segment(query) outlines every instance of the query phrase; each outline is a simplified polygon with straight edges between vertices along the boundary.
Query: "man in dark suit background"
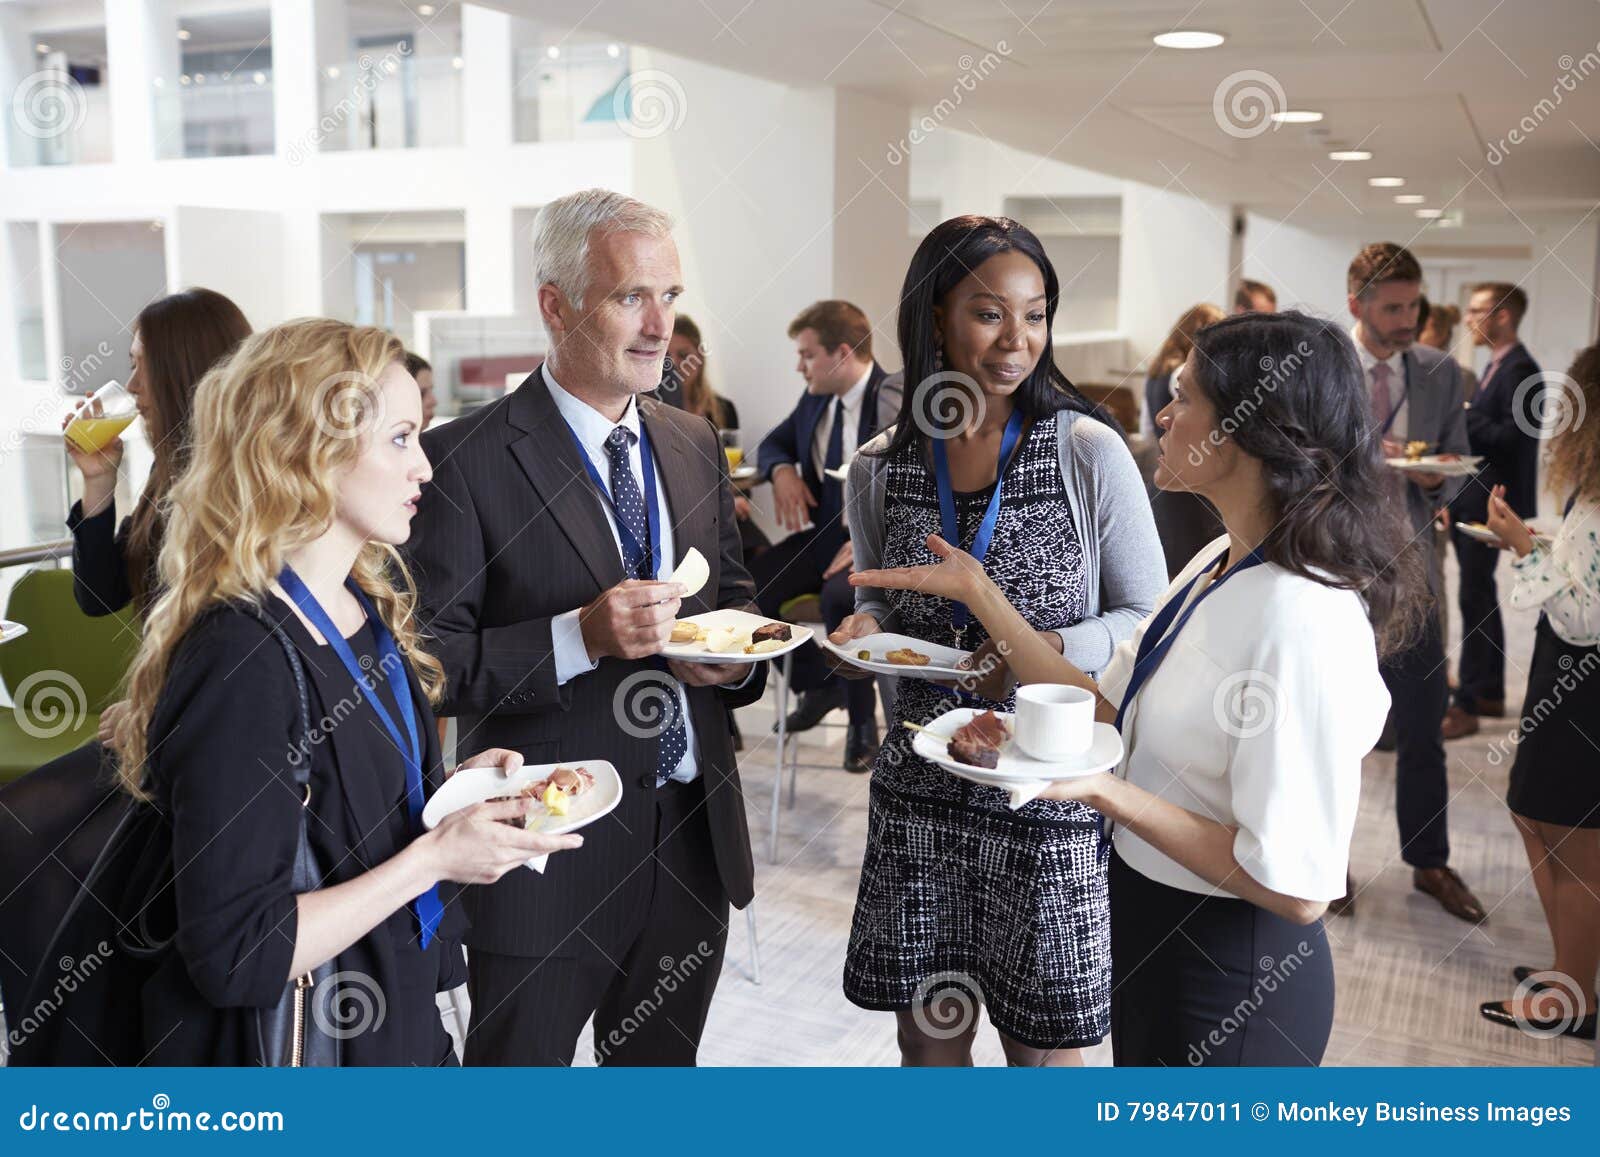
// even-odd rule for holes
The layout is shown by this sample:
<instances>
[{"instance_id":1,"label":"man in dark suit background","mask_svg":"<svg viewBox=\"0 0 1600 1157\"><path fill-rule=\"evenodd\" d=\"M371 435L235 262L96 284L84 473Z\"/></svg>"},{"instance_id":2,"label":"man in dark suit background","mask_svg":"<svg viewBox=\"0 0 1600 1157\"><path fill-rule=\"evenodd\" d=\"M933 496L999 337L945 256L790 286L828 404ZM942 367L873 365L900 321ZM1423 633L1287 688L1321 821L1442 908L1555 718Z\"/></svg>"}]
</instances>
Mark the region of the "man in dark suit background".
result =
<instances>
[{"instance_id":1,"label":"man in dark suit background","mask_svg":"<svg viewBox=\"0 0 1600 1157\"><path fill-rule=\"evenodd\" d=\"M449 679L441 714L456 715L465 747L501 746L520 751L530 764L608 759L622 775L622 803L584 831L584 848L551 860L543 875L518 870L495 884L465 889L472 1019L464 1051L467 1064L569 1064L584 1022L594 1015L596 1060L611 1064L693 1064L722 961L730 903L743 908L752 898L754 865L730 733L730 710L760 696L766 665L663 663L658 656L677 616L751 604L755 591L742 563L732 492L718 435L706 420L640 396L658 386L682 280L666 214L615 192L589 189L548 203L533 226L538 305L552 345L544 365L505 399L423 436L435 476L422 497L409 551L422 597L423 625ZM664 579L692 546L707 559L711 578L692 598Z\"/></svg>"},{"instance_id":2,"label":"man in dark suit background","mask_svg":"<svg viewBox=\"0 0 1600 1157\"><path fill-rule=\"evenodd\" d=\"M759 445L757 461L761 478L771 481L776 517L791 534L751 562L762 613L776 618L783 603L803 594L820 593L824 621L830 632L854 610L854 590L847 582L853 559L844 517L843 482L829 471L841 471L858 448L881 428L885 373L872 357L870 321L862 310L845 300L823 300L804 309L788 327L806 389L793 411ZM801 700L785 722L790 733L812 729L830 710L844 704L850 714L843 763L850 771L867 772L879 746L873 681L830 676L820 650L810 642L795 653L790 671Z\"/></svg>"},{"instance_id":3,"label":"man in dark suit background","mask_svg":"<svg viewBox=\"0 0 1600 1157\"><path fill-rule=\"evenodd\" d=\"M1490 357L1478 389L1465 413L1471 452L1485 458L1478 472L1450 502L1452 521L1485 522L1489 495L1495 485L1505 485L1507 503L1524 519L1536 514L1541 392L1541 368L1517 336L1529 302L1524 290L1510 283L1492 282L1474 286L1464 318L1476 345L1489 347ZM1480 716L1502 717L1505 713L1504 634L1495 577L1502 551L1469 538L1453 527L1452 536L1460 570L1458 603L1463 622L1455 701L1444 720L1443 733L1447 741L1478 732Z\"/></svg>"},{"instance_id":4,"label":"man in dark suit background","mask_svg":"<svg viewBox=\"0 0 1600 1157\"><path fill-rule=\"evenodd\" d=\"M1385 457L1403 457L1405 441L1424 441L1441 453L1466 453L1467 438L1456 363L1448 355L1416 343L1422 284L1422 268L1408 249L1392 243L1375 243L1362 248L1347 273L1348 308L1356 321L1353 336L1368 385L1375 436L1381 438ZM1447 762L1439 728L1449 701L1440 624L1436 612L1429 615L1422 636L1404 652L1384 659L1381 670L1390 694L1396 758L1396 808L1402 859L1413 868L1414 888L1434 898L1449 914L1474 923L1486 919L1483 906L1449 863ZM1429 472L1394 473L1394 500L1401 502L1416 542L1428 552L1438 549L1432 527L1435 516L1459 488L1459 480ZM1354 890L1330 908L1338 915L1353 911ZM1442 589L1431 591L1435 603L1444 596ZM1437 568L1427 566L1431 582Z\"/></svg>"}]
</instances>

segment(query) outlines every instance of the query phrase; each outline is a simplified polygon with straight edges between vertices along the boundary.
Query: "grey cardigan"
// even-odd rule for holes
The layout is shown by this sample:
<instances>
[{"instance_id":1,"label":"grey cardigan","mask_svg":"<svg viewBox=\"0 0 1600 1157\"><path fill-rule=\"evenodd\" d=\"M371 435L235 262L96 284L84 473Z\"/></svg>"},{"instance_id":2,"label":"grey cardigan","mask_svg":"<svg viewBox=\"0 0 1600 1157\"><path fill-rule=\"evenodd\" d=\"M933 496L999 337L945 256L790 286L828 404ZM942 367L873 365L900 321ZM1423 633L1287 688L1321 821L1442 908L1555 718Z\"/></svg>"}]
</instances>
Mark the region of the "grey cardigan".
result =
<instances>
[{"instance_id":1,"label":"grey cardigan","mask_svg":"<svg viewBox=\"0 0 1600 1157\"><path fill-rule=\"evenodd\" d=\"M1083 621L1058 631L1066 659L1091 675L1105 669L1115 649L1151 613L1168 584L1163 553L1142 478L1120 434L1100 421L1074 410L1057 412L1059 461L1065 491L1082 546L1087 600ZM887 459L867 451L882 451L894 434L892 427L861 448L850 466L845 491L855 570L878 569L882 564ZM856 596L856 612L874 615L885 630L893 630L892 613L883 589L860 587Z\"/></svg>"}]
</instances>

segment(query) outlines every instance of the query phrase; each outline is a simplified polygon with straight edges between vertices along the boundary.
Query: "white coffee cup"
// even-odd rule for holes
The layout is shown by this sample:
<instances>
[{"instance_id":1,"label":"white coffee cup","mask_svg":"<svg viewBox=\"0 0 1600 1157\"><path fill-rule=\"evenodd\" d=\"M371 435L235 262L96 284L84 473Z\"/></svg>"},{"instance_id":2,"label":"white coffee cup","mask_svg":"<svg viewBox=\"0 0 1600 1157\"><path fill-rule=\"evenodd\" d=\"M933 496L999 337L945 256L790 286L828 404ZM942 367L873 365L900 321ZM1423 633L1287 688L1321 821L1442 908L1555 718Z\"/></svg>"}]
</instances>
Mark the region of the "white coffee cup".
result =
<instances>
[{"instance_id":1,"label":"white coffee cup","mask_svg":"<svg viewBox=\"0 0 1600 1157\"><path fill-rule=\"evenodd\" d=\"M1016 694L1015 739L1020 749L1033 759L1049 762L1067 761L1083 754L1092 745L1095 719L1095 697L1088 690L1064 684L1032 684L1019 687Z\"/></svg>"}]
</instances>

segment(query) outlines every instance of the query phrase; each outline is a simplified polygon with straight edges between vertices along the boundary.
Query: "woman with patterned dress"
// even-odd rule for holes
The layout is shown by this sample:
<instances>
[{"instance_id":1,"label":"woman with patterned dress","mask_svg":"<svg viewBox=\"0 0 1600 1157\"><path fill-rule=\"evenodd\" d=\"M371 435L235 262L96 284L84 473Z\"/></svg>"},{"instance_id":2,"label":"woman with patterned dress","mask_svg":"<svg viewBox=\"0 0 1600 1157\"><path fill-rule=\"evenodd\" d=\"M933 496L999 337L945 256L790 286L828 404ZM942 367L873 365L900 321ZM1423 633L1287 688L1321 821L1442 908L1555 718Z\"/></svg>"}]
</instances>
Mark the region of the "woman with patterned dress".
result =
<instances>
[{"instance_id":1,"label":"woman with patterned dress","mask_svg":"<svg viewBox=\"0 0 1600 1157\"><path fill-rule=\"evenodd\" d=\"M865 447L852 464L847 494L856 569L916 565L934 560L924 540L944 527L983 558L985 569L1052 648L1097 671L1151 608L1165 581L1161 550L1137 468L1116 429L1102 420L1052 363L1049 335L1059 297L1058 280L1034 234L1007 218L960 217L933 229L916 253L904 284L898 334L909 382L896 426ZM978 1004L985 1007L1012 1064L1073 1064L1108 1031L1110 970L1105 868L1098 857L1099 817L1079 803L1031 803L1012 811L1004 792L960 779L912 754L909 730L893 726L873 768L867 843L844 976L846 996L860 1007L896 1012L902 1060L907 1065L969 1065ZM925 723L963 703L1010 711L1013 679L980 625L949 600L912 591L859 591L856 611L832 636L837 643L884 629L973 652L977 676L961 691L904 677L892 710L896 722Z\"/></svg>"}]
</instances>

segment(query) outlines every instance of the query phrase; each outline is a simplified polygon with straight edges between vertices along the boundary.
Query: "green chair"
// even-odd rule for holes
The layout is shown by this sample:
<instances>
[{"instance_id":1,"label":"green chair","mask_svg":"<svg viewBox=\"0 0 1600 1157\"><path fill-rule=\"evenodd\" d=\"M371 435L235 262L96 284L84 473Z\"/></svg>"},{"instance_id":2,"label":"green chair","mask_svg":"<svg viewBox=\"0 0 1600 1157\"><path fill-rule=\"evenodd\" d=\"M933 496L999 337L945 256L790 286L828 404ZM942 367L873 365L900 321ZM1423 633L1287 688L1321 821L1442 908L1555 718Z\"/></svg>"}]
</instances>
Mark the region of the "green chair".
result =
<instances>
[{"instance_id":1,"label":"green chair","mask_svg":"<svg viewBox=\"0 0 1600 1157\"><path fill-rule=\"evenodd\" d=\"M97 737L100 711L119 696L121 683L139 644L139 619L131 606L111 616L89 617L79 609L72 594L73 573L66 569L38 569L25 574L12 589L5 617L30 628L27 634L0 646L0 678L14 706L0 709L0 784L9 782Z\"/></svg>"}]
</instances>

